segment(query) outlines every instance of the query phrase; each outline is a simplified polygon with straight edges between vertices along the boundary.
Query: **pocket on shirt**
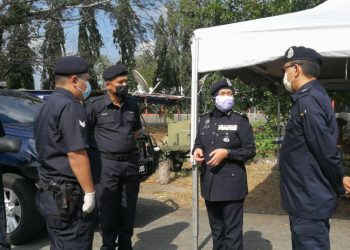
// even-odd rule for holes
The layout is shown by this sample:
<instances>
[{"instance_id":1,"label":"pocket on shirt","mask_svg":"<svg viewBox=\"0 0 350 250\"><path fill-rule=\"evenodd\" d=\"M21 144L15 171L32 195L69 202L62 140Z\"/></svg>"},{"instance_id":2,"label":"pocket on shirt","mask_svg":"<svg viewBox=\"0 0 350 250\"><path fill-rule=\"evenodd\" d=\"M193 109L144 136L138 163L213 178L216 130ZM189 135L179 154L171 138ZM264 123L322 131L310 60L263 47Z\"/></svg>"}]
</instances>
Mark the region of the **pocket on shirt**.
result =
<instances>
[{"instance_id":1,"label":"pocket on shirt","mask_svg":"<svg viewBox=\"0 0 350 250\"><path fill-rule=\"evenodd\" d=\"M96 119L98 120L97 123L99 124L114 123L114 117L112 116L101 116Z\"/></svg>"},{"instance_id":2,"label":"pocket on shirt","mask_svg":"<svg viewBox=\"0 0 350 250\"><path fill-rule=\"evenodd\" d=\"M219 146L225 148L238 148L236 147L240 145L240 142L237 131L218 131L217 134L218 134L217 141L217 146Z\"/></svg>"},{"instance_id":3,"label":"pocket on shirt","mask_svg":"<svg viewBox=\"0 0 350 250\"><path fill-rule=\"evenodd\" d=\"M126 119L128 122L131 121L129 122L133 121L131 122L135 121L135 113L133 112L128 112L126 116Z\"/></svg>"},{"instance_id":4,"label":"pocket on shirt","mask_svg":"<svg viewBox=\"0 0 350 250\"><path fill-rule=\"evenodd\" d=\"M289 131L293 130L294 126L294 125L292 120L289 120L286 125L285 129L288 131Z\"/></svg>"}]
</instances>

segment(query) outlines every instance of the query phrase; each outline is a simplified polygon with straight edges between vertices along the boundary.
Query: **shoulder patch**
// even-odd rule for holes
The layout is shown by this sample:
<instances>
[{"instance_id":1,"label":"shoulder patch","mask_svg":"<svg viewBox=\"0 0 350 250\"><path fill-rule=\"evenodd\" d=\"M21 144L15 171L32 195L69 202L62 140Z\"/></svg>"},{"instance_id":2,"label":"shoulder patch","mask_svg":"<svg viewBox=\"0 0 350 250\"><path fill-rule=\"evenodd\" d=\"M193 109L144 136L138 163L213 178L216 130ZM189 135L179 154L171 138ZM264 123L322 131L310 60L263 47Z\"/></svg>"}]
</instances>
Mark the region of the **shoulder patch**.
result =
<instances>
[{"instance_id":1,"label":"shoulder patch","mask_svg":"<svg viewBox=\"0 0 350 250\"><path fill-rule=\"evenodd\" d=\"M233 111L233 113L238 115L246 119L248 119L248 118L247 114L236 111Z\"/></svg>"},{"instance_id":2,"label":"shoulder patch","mask_svg":"<svg viewBox=\"0 0 350 250\"><path fill-rule=\"evenodd\" d=\"M98 101L104 98L105 95L100 95L102 96L95 96L88 99L88 103L89 102L93 103Z\"/></svg>"},{"instance_id":3,"label":"shoulder patch","mask_svg":"<svg viewBox=\"0 0 350 250\"><path fill-rule=\"evenodd\" d=\"M210 115L211 112L209 112L199 115L199 117L203 117L207 115Z\"/></svg>"}]
</instances>

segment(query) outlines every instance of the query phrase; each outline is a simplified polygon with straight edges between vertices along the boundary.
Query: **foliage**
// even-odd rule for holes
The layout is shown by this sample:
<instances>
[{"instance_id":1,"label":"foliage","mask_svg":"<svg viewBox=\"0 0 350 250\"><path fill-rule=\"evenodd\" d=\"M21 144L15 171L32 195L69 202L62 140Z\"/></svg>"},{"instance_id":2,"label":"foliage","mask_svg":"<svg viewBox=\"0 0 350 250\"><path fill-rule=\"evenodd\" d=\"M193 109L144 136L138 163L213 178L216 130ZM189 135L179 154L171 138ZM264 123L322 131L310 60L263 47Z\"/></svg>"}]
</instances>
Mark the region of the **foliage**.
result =
<instances>
[{"instance_id":1,"label":"foliage","mask_svg":"<svg viewBox=\"0 0 350 250\"><path fill-rule=\"evenodd\" d=\"M112 11L112 16L116 23L116 27L113 32L114 42L120 50L121 59L122 63L126 65L128 69L133 69L135 65L134 54L137 46L137 42L142 40L142 37L145 31L138 16L136 14L132 7L131 8L130 0L119 0L117 5Z\"/></svg>"},{"instance_id":2,"label":"foliage","mask_svg":"<svg viewBox=\"0 0 350 250\"><path fill-rule=\"evenodd\" d=\"M155 74L156 68L157 67L156 62L154 58L154 53L149 49L145 49L147 50L144 50L142 54L141 54L135 58L135 68L144 78L150 87L155 87L154 83L153 82L153 78Z\"/></svg>"},{"instance_id":3,"label":"foliage","mask_svg":"<svg viewBox=\"0 0 350 250\"><path fill-rule=\"evenodd\" d=\"M268 158L275 157L276 155L277 149L277 145L274 141L276 137L277 133L276 134L277 129L275 123L269 122L259 121L253 124L253 126L254 135L256 146L256 158Z\"/></svg>"},{"instance_id":4,"label":"foliage","mask_svg":"<svg viewBox=\"0 0 350 250\"><path fill-rule=\"evenodd\" d=\"M112 65L112 63L108 56L104 55L102 55L98 58L97 58L94 64L94 70L96 74L98 86L97 88L99 89L104 88L104 81L102 77L102 75L105 69L110 66Z\"/></svg>"},{"instance_id":5,"label":"foliage","mask_svg":"<svg viewBox=\"0 0 350 250\"><path fill-rule=\"evenodd\" d=\"M191 60L190 41L193 31L198 28L207 27L286 13L313 7L325 1L323 0L216 0L116 0L109 1L101 0L85 0L81 1L73 0L21 0L17 1L3 1L0 5L0 60L5 63L0 64L0 80L8 79L13 83L12 87L21 87L32 88L32 76L34 68L42 69L42 88L53 88L53 79L52 68L57 58L65 54L65 38L63 30L66 24L79 21L79 39L78 43L79 53L94 64L99 60L102 43L95 17L95 13L102 13L110 17L111 23L115 25L113 33L114 42L119 52L122 61L130 70L137 66L150 84L156 84L158 78L163 79L159 89L165 93L190 95L191 81ZM236 106L242 109L246 108L254 103L264 103L266 97L265 90L261 90L252 88L243 90L247 93L252 93L254 98L241 96L242 101ZM155 49L135 58L135 52L139 44L150 38L153 33ZM43 44L39 53L34 54L29 45L40 44L43 39ZM167 11L156 21L149 12L158 12L163 9ZM98 78L96 74L92 69L92 85L96 89ZM213 104L209 97L203 105L209 107ZM146 13L147 18L141 17L140 13ZM205 88L209 87L211 83L206 83ZM25 62L19 65L16 61ZM149 61L149 65L144 64Z\"/></svg>"},{"instance_id":6,"label":"foliage","mask_svg":"<svg viewBox=\"0 0 350 250\"><path fill-rule=\"evenodd\" d=\"M131 69L135 66L134 54L138 44L143 41L146 23L141 20L134 10L154 6L155 0L85 0L81 1L73 0L21 0L17 1L1 1L0 6L0 60L4 63L0 63L0 80L6 80L10 88L34 88L33 79L34 68L41 70L42 82L41 87L48 89L53 88L53 74L52 70L57 59L66 53L64 28L79 23L78 53L70 50L68 54L79 54L87 59L93 65L99 60L102 41L96 19L95 14L100 12L110 17L112 23L116 24L113 34L114 41L119 50L122 62ZM95 71L95 64L90 73L92 87L96 89L98 78ZM33 52L32 47L41 49Z\"/></svg>"},{"instance_id":7,"label":"foliage","mask_svg":"<svg viewBox=\"0 0 350 250\"><path fill-rule=\"evenodd\" d=\"M62 18L62 13L56 13L55 15L48 19L47 23L44 26L45 31L45 35L43 43L41 48L42 60L42 67L43 67L41 75L41 89L54 89L54 74L53 70L56 61L65 54L65 39L64 30L61 23L58 19Z\"/></svg>"},{"instance_id":8,"label":"foliage","mask_svg":"<svg viewBox=\"0 0 350 250\"><path fill-rule=\"evenodd\" d=\"M32 59L34 55L32 50L29 46L30 39L31 33L31 26L27 23L12 26L7 30L8 34L8 40L6 48L8 52L6 56L6 63L2 62L3 67L0 70L2 73L2 78L5 78L7 83L8 88L12 88L16 89L21 88L33 89L34 87L33 70ZM28 12L30 8L30 3L27 3L14 3L9 6L8 12L11 13L11 16L20 18L20 16Z\"/></svg>"},{"instance_id":9,"label":"foliage","mask_svg":"<svg viewBox=\"0 0 350 250\"><path fill-rule=\"evenodd\" d=\"M86 59L89 63L93 65L100 56L100 48L103 44L102 42L102 38L97 28L97 23L95 17L95 6L90 8L85 8L80 10L81 21L79 25L79 30L78 49L79 55ZM92 89L97 89L98 85L96 73L93 67L89 70L90 77L89 82L90 82Z\"/></svg>"},{"instance_id":10,"label":"foliage","mask_svg":"<svg viewBox=\"0 0 350 250\"><path fill-rule=\"evenodd\" d=\"M162 15L154 27L154 31L156 43L155 50L155 58L157 63L157 67L153 79L162 78L167 82L162 84L162 90L168 93L179 93L179 86L184 87L186 96L190 94L191 78L191 62L190 39L194 30L198 28L207 27L249 20L264 17L282 14L314 7L325 0L310 0L306 1L294 0L291 1L279 0L185 0L175 1L169 0L165 6L167 11L166 18ZM244 111L253 106L257 107L264 112L268 112L270 121L276 120L277 108L277 95L271 94L271 90L266 88L258 89L254 86L248 86L235 79L231 79L234 83L237 90L236 101L236 109ZM202 84L200 95L200 113L208 111L213 105L212 99L209 95L210 84L222 77L218 71L214 74L207 78L204 84ZM289 105L289 97L285 96L280 96L281 104L281 112L285 120Z\"/></svg>"}]
</instances>

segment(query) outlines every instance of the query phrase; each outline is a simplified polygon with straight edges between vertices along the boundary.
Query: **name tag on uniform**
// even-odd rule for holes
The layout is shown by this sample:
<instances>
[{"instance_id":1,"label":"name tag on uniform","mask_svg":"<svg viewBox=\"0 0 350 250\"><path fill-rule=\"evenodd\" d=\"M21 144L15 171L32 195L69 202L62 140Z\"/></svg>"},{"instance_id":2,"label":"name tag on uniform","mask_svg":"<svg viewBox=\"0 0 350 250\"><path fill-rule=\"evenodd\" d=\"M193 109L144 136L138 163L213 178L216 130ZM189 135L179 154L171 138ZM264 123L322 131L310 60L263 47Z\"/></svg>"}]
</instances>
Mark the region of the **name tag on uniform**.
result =
<instances>
[{"instance_id":1,"label":"name tag on uniform","mask_svg":"<svg viewBox=\"0 0 350 250\"><path fill-rule=\"evenodd\" d=\"M218 130L231 131L237 131L237 125L218 125Z\"/></svg>"}]
</instances>

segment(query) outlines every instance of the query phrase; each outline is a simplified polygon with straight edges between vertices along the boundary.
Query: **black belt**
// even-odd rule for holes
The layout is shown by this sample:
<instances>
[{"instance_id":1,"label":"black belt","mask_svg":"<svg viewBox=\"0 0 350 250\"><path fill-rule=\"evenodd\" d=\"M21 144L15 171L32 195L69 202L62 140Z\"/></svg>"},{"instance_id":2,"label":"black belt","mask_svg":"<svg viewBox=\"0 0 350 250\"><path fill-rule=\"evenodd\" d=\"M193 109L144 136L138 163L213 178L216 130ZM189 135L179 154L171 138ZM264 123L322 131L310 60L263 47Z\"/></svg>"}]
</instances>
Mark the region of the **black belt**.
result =
<instances>
[{"instance_id":1,"label":"black belt","mask_svg":"<svg viewBox=\"0 0 350 250\"><path fill-rule=\"evenodd\" d=\"M117 161L128 161L130 159L129 154L121 153L117 153L111 154L113 153L108 153L100 152L101 156L102 157L106 159Z\"/></svg>"}]
</instances>

